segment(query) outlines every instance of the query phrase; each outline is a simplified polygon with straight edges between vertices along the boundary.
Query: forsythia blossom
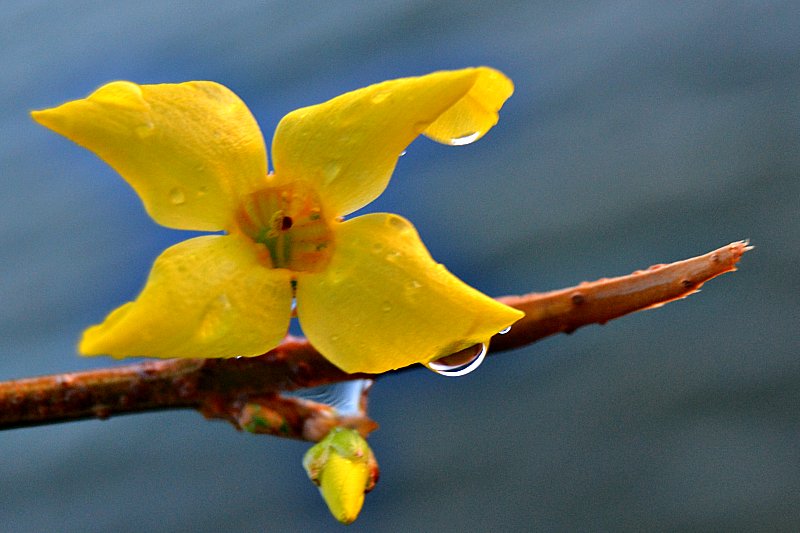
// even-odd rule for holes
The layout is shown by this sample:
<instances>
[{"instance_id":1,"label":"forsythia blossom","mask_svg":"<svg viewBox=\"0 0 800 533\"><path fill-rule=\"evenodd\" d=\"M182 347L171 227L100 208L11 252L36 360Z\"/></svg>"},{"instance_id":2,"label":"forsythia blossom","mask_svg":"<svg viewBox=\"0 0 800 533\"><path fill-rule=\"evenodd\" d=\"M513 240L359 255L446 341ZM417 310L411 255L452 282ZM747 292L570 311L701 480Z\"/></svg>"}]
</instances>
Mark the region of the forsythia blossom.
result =
<instances>
[{"instance_id":1,"label":"forsythia blossom","mask_svg":"<svg viewBox=\"0 0 800 533\"><path fill-rule=\"evenodd\" d=\"M103 323L86 329L78 349L86 355L216 358L259 355L277 346L288 331L294 297L301 327L311 343L329 360L345 371L378 373L419 362L426 363L484 341L521 318L523 313L499 303L461 282L431 258L411 223L396 214L377 213L343 219L372 201L385 189L401 152L419 133L446 144L466 144L482 137L497 121L497 112L513 91L513 84L499 71L480 67L387 81L287 114L278 125L272 144L273 172L268 172L266 147L257 123L243 102L226 87L206 80L176 84L140 85L123 81L106 84L86 98L32 113L34 120L89 149L113 167L135 189L152 219L166 227L224 233L192 238L169 248L157 258L141 295L110 313Z\"/></svg>"}]
</instances>

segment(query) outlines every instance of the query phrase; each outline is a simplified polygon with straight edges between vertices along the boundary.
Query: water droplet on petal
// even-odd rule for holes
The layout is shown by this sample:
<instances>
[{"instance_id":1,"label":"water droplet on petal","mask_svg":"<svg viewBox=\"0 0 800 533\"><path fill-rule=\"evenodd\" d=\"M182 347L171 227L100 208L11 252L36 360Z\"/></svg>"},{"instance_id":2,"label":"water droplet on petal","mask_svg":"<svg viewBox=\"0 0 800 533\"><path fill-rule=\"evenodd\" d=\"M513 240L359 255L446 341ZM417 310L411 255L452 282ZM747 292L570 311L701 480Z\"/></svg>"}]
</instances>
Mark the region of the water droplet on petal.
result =
<instances>
[{"instance_id":1,"label":"water droplet on petal","mask_svg":"<svg viewBox=\"0 0 800 533\"><path fill-rule=\"evenodd\" d=\"M206 308L197 334L202 341L209 341L217 339L228 333L230 329L231 325L228 314L232 306L230 301L226 294L222 294L210 302Z\"/></svg>"},{"instance_id":2,"label":"water droplet on petal","mask_svg":"<svg viewBox=\"0 0 800 533\"><path fill-rule=\"evenodd\" d=\"M296 298L293 297L291 303L291 316L293 317L297 316L297 303Z\"/></svg>"},{"instance_id":3,"label":"water droplet on petal","mask_svg":"<svg viewBox=\"0 0 800 533\"><path fill-rule=\"evenodd\" d=\"M480 132L473 132L457 138L450 139L449 144L456 146L460 146L470 144L476 140L481 136Z\"/></svg>"},{"instance_id":4,"label":"water droplet on petal","mask_svg":"<svg viewBox=\"0 0 800 533\"><path fill-rule=\"evenodd\" d=\"M389 91L380 91L372 96L372 103L377 104L379 104L384 101L389 97L390 93Z\"/></svg>"},{"instance_id":5,"label":"water droplet on petal","mask_svg":"<svg viewBox=\"0 0 800 533\"><path fill-rule=\"evenodd\" d=\"M422 291L418 290L423 286L420 282L416 280L409 280L405 285L403 292L403 297L406 302L410 303L415 302L417 298L421 296Z\"/></svg>"},{"instance_id":6,"label":"water droplet on petal","mask_svg":"<svg viewBox=\"0 0 800 533\"><path fill-rule=\"evenodd\" d=\"M325 185L329 184L334 181L338 177L341 172L342 168L341 162L334 160L326 164L324 168L324 174Z\"/></svg>"},{"instance_id":7,"label":"water droplet on petal","mask_svg":"<svg viewBox=\"0 0 800 533\"><path fill-rule=\"evenodd\" d=\"M388 225L400 231L404 231L408 229L409 223L403 218L399 216L395 215L389 215L387 218Z\"/></svg>"},{"instance_id":8,"label":"water droplet on petal","mask_svg":"<svg viewBox=\"0 0 800 533\"><path fill-rule=\"evenodd\" d=\"M152 123L143 124L135 127L134 131L137 137L143 139L150 136L154 133L155 129L154 125Z\"/></svg>"},{"instance_id":9,"label":"water droplet on petal","mask_svg":"<svg viewBox=\"0 0 800 533\"><path fill-rule=\"evenodd\" d=\"M443 376L450 377L456 377L463 376L470 373L480 366L484 359L487 353L488 347L487 343L480 343L455 353L430 362L424 365L429 369Z\"/></svg>"},{"instance_id":10,"label":"water droplet on petal","mask_svg":"<svg viewBox=\"0 0 800 533\"><path fill-rule=\"evenodd\" d=\"M405 150L403 150L399 155L399 157L403 157L402 156L406 155L407 151Z\"/></svg>"},{"instance_id":11,"label":"water droplet on petal","mask_svg":"<svg viewBox=\"0 0 800 533\"><path fill-rule=\"evenodd\" d=\"M174 205L180 205L186 202L186 198L185 194L183 189L179 187L175 187L169 191L169 198L170 202Z\"/></svg>"},{"instance_id":12,"label":"water droplet on petal","mask_svg":"<svg viewBox=\"0 0 800 533\"><path fill-rule=\"evenodd\" d=\"M509 326L499 331L498 334L502 335L506 334L511 330L511 326Z\"/></svg>"}]
</instances>

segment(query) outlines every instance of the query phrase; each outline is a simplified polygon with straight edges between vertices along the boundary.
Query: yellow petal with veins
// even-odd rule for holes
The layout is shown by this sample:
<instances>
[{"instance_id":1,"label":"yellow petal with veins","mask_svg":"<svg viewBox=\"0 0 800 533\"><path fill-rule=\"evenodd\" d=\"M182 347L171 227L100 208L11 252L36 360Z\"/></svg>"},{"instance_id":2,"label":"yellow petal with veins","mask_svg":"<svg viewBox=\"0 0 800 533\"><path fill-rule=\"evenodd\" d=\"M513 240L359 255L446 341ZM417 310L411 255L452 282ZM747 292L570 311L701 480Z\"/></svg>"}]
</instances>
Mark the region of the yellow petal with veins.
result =
<instances>
[{"instance_id":1,"label":"yellow petal with veins","mask_svg":"<svg viewBox=\"0 0 800 533\"><path fill-rule=\"evenodd\" d=\"M525 314L496 301L465 284L432 259L412 225L400 216L380 213L361 216L340 224L335 229L336 247L327 268L320 273L300 273L297 285L298 317L308 339L324 356L344 371L378 373L420 362L425 363L475 344L488 341L492 336L520 319Z\"/></svg>"},{"instance_id":2,"label":"yellow petal with veins","mask_svg":"<svg viewBox=\"0 0 800 533\"><path fill-rule=\"evenodd\" d=\"M31 113L36 121L92 151L121 174L140 196L150 216L162 225L180 229L217 231L229 227L238 197L264 183L267 169L266 150L260 129L244 103L228 89L216 83L204 81L175 84L141 85L120 81L105 85L85 99L72 101L55 108Z\"/></svg>"},{"instance_id":3,"label":"yellow petal with veins","mask_svg":"<svg viewBox=\"0 0 800 533\"><path fill-rule=\"evenodd\" d=\"M351 213L372 201L385 189L400 154L419 134L424 133L437 141L452 144L466 144L482 136L497 122L497 112L513 91L513 85L502 73L486 67L441 71L424 76L392 80L347 93L322 104L299 109L288 114L279 123L272 144L275 172L278 179L289 181L297 179L307 180L315 186L331 216L341 216Z\"/></svg>"},{"instance_id":4,"label":"yellow petal with veins","mask_svg":"<svg viewBox=\"0 0 800 533\"><path fill-rule=\"evenodd\" d=\"M134 302L130 302L111 312L104 322L85 330L79 349L85 355L172 357L208 358L259 355L276 346L286 334L290 318L292 293L289 270L265 268L262 255L266 252L244 238L236 236L211 235L191 239L170 247L157 258L142 292Z\"/></svg>"}]
</instances>

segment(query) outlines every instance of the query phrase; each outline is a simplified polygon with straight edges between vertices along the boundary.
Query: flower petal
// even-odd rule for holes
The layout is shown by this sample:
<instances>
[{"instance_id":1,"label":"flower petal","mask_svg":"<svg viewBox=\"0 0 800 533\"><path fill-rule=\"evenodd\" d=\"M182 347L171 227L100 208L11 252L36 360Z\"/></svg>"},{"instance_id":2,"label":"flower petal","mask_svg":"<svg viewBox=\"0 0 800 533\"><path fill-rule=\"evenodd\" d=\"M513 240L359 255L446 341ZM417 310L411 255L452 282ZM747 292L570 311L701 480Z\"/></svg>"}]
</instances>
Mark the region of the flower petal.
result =
<instances>
[{"instance_id":1,"label":"flower petal","mask_svg":"<svg viewBox=\"0 0 800 533\"><path fill-rule=\"evenodd\" d=\"M118 357L133 356L206 358L259 355L276 346L286 334L290 320L292 292L289 271L266 268L259 257L259 248L239 237L224 235L211 235L191 239L170 247L157 258L142 293L137 298L112 312L103 323L85 330L79 349L85 356L106 354Z\"/></svg>"},{"instance_id":2,"label":"flower petal","mask_svg":"<svg viewBox=\"0 0 800 533\"><path fill-rule=\"evenodd\" d=\"M400 154L414 138L423 133L440 142L451 144L465 144L479 138L497 122L497 112L513 91L513 84L501 73L486 67L452 71L443 71L424 76L392 80L347 93L322 104L296 110L284 117L278 125L272 147L276 176L282 180L304 179L313 183L325 203L326 210L332 217L346 215L371 202L385 189Z\"/></svg>"},{"instance_id":3,"label":"flower petal","mask_svg":"<svg viewBox=\"0 0 800 533\"><path fill-rule=\"evenodd\" d=\"M464 145L475 141L480 138L498 122L498 112L509 97L513 94L514 86L510 79L498 71L487 68L481 68L474 84L466 95L445 112L422 133L428 137L441 143L455 145Z\"/></svg>"},{"instance_id":4,"label":"flower petal","mask_svg":"<svg viewBox=\"0 0 800 533\"><path fill-rule=\"evenodd\" d=\"M432 259L412 225L405 219L396 215L380 213L361 216L340 224L335 229L336 247L329 265L324 272L299 275L297 287L298 313L301 325L310 342L328 359L346 372L378 373L420 362L425 363L489 339L524 316L522 312L503 305L465 284Z\"/></svg>"},{"instance_id":5,"label":"flower petal","mask_svg":"<svg viewBox=\"0 0 800 533\"><path fill-rule=\"evenodd\" d=\"M95 153L121 174L140 196L149 214L161 225L181 229L217 231L229 227L237 198L264 181L267 169L266 151L259 127L243 102L226 87L212 82L202 81L177 84L139 85L129 82L119 81L105 85L85 99L69 102L56 108L32 112L36 121Z\"/></svg>"}]
</instances>

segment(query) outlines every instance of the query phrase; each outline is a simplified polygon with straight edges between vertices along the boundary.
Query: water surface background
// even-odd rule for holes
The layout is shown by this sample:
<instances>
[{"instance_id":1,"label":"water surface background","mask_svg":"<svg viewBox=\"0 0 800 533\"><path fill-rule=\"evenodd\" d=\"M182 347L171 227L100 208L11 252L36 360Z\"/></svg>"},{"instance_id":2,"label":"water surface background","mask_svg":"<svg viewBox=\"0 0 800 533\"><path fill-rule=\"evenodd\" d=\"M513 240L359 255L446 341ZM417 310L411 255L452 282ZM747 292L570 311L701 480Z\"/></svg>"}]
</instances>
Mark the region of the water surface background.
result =
<instances>
[{"instance_id":1,"label":"water surface background","mask_svg":"<svg viewBox=\"0 0 800 533\"><path fill-rule=\"evenodd\" d=\"M800 13L795 2L471 2L467 1L271 2L9 0L0 5L0 380L117 364L114 360L77 358L74 345L82 329L137 294L157 253L188 235L153 224L126 183L93 155L30 121L28 111L84 96L109 80L124 79L145 83L209 79L228 85L250 106L268 140L283 114L376 81L484 63L505 71L518 87L492 133L469 147L449 148L421 138L401 160L387 192L364 211L396 211L413 221L435 258L469 283L492 295L548 290L702 253L744 237L756 244L737 272L711 282L689 299L496 357L467 378L444 379L422 369L379 381L371 396L371 414L382 426L369 440L382 466L382 478L352 530L467 531L710 529L718 530L793 529L800 521L800 363L798 355L798 222L800 162ZM306 443L249 435L191 412L165 412L0 433L0 523L6 531L278 531L338 529L299 465Z\"/></svg>"}]
</instances>

